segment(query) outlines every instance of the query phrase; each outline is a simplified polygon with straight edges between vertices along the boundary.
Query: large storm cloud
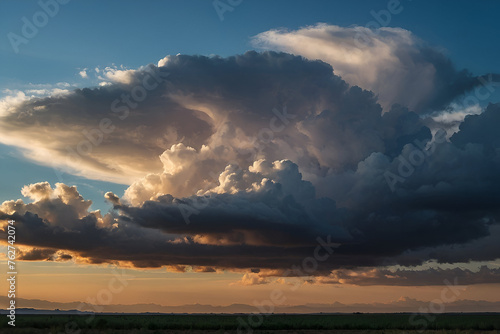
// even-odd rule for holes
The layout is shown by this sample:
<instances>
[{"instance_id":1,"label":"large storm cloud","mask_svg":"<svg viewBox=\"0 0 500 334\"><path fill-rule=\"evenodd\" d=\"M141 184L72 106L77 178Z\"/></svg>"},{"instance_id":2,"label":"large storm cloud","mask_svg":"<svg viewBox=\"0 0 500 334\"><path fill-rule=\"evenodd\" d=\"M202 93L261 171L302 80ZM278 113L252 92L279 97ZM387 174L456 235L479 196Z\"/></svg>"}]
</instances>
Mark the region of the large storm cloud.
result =
<instances>
[{"instance_id":1,"label":"large storm cloud","mask_svg":"<svg viewBox=\"0 0 500 334\"><path fill-rule=\"evenodd\" d=\"M319 243L327 251L336 248L332 256L318 264L317 275L324 275L324 284L348 279L339 272L334 277L331 271L399 264L417 265L433 259L451 263L500 259L499 251L487 253L470 245L491 243L498 235L500 188L500 133L496 128L500 115L500 105L491 104L481 114L465 117L456 134L446 136L429 126L429 120L419 114L438 111L478 84L469 73L456 71L448 58L431 48L422 46L411 33L397 29L382 29L358 55L359 68L338 64L335 57L328 63L285 53L252 51L232 57L168 56L158 63L133 70L114 71L107 78L113 82L101 87L80 89L44 98L11 98L0 103L0 142L21 148L27 158L87 177L130 184L124 195L105 194L114 209L107 214L89 211L91 202L83 198L75 188L59 183L54 188L43 182L26 186L21 192L33 202L7 201L0 206L0 219L16 218L21 243L34 249L25 251L26 260L63 258L94 263L111 262L130 263L136 267L189 266L200 268L284 270L313 255ZM272 31L258 36L258 42L296 52L294 40L330 40L329 48L347 40L353 31L323 25L294 32ZM380 83L395 75L397 90L390 97ZM381 271L368 278L377 283L386 273ZM387 50L375 59L366 56L382 49ZM396 62L395 73L387 72L390 62ZM311 48L305 56L314 59L316 50ZM483 275L485 282L499 276ZM421 91L430 81L433 89ZM416 65L408 69L405 62ZM482 280L467 279L474 284Z\"/></svg>"}]
</instances>

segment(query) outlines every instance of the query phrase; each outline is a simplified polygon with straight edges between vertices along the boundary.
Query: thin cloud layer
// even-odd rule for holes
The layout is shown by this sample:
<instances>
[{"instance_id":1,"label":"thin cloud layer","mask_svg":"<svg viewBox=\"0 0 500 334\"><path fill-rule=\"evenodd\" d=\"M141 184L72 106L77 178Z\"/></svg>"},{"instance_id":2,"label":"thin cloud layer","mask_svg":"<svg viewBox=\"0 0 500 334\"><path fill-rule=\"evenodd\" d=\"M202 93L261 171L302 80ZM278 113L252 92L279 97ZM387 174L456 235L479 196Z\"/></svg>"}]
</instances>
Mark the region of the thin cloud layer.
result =
<instances>
[{"instance_id":1,"label":"thin cloud layer","mask_svg":"<svg viewBox=\"0 0 500 334\"><path fill-rule=\"evenodd\" d=\"M408 270L398 270L394 271L375 268L363 271L361 270L336 270L328 276L318 278L313 282L321 284L342 284L361 285L365 286L372 285L405 286L447 285L445 284L466 285L479 284L498 283L500 280L500 269L495 269L482 266L479 270L475 271L460 268L446 269Z\"/></svg>"},{"instance_id":2,"label":"thin cloud layer","mask_svg":"<svg viewBox=\"0 0 500 334\"><path fill-rule=\"evenodd\" d=\"M461 268L459 267L448 269L437 268L401 269L374 268L336 269L329 273L316 273L313 276L303 272L298 272L286 275L287 278L283 278L284 271L278 270L261 270L258 272L249 272L244 274L238 284L247 285L253 285L270 284L274 283L281 284L297 285L304 284L325 284L346 285L369 286L377 285L392 286L423 286L458 285L463 286L477 284L494 284L499 282L500 276L500 268L491 268L483 264L481 267L475 270Z\"/></svg>"}]
</instances>

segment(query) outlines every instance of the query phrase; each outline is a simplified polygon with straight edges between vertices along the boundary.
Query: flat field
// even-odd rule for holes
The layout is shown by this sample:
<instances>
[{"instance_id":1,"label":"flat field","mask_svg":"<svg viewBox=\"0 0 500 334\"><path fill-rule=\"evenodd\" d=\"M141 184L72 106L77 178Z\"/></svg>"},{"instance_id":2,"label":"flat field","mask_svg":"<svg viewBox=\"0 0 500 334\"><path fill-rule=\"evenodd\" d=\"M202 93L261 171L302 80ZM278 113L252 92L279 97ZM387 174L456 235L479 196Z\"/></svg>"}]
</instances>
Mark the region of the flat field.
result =
<instances>
[{"instance_id":1,"label":"flat field","mask_svg":"<svg viewBox=\"0 0 500 334\"><path fill-rule=\"evenodd\" d=\"M306 334L329 333L371 333L375 334L388 333L453 333L493 333L500 334L500 314L445 314L422 316L411 318L411 314L333 314L299 315L282 314L264 315L254 314L228 315L206 314L200 315L170 314L168 315L21 315L16 317L16 327L7 326L7 321L3 321L0 329L0 333L50 333L54 334L71 333L75 334L86 333L226 333L302 333Z\"/></svg>"}]
</instances>

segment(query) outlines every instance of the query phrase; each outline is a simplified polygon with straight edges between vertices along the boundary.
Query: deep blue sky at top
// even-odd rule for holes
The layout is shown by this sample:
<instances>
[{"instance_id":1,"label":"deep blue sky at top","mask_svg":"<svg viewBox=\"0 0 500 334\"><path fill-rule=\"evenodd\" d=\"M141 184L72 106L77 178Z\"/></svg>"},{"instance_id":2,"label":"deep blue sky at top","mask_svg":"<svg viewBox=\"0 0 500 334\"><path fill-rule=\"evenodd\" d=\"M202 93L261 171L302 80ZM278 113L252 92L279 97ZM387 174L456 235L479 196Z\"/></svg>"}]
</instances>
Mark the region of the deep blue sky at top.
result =
<instances>
[{"instance_id":1,"label":"deep blue sky at top","mask_svg":"<svg viewBox=\"0 0 500 334\"><path fill-rule=\"evenodd\" d=\"M0 5L0 44L1 60L0 85L4 88L12 80L37 82L74 81L76 73L75 68L84 67L104 66L113 63L134 67L154 62L168 54L216 54L227 56L244 52L252 48L249 42L250 37L269 29L283 27L294 29L319 22L324 22L342 26L357 25L363 26L373 19L369 11L386 9L388 1L336 1L244 0L230 12L225 12L224 21L220 20L210 0L172 1L88 0L73 0L60 8L60 12L26 45L21 45L19 54L14 54L6 36L7 32L19 33L22 25L21 18L25 16L30 19L40 8L37 1L1 0ZM500 11L500 1L438 1L400 0L404 11L392 17L389 26L408 29L432 44L444 47L459 67L466 67L476 72L486 72L499 67L500 45L498 41L498 15Z\"/></svg>"},{"instance_id":2,"label":"deep blue sky at top","mask_svg":"<svg viewBox=\"0 0 500 334\"><path fill-rule=\"evenodd\" d=\"M22 17L27 17L31 22L33 14L41 10L37 0L0 0L0 94L5 89L17 89L28 83L40 84L62 82L77 83L82 82L77 69L108 66L112 63L132 68L155 62L169 54L195 54L228 56L251 50L250 37L270 29L279 28L295 29L320 22L344 26L357 25L364 26L374 19L370 12L386 9L389 0L369 1L243 0L233 11L224 13L224 21L220 20L211 0L171 1L89 0L73 0L60 7L59 13L48 22L28 44L20 46L20 52L15 54L6 35L11 32L21 35ZM500 44L498 40L498 15L500 11L500 1L437 1L401 0L402 12L392 17L388 26L406 28L432 45L442 47L459 68L467 68L476 74L491 72L500 72ZM13 149L0 145L0 201L21 197L19 191L23 184L47 180L53 184L59 180L50 168L35 166L23 160ZM126 187L79 179L66 175L64 181L69 184L79 184L79 190L92 199L102 198L101 192L110 190L119 193Z\"/></svg>"}]
</instances>

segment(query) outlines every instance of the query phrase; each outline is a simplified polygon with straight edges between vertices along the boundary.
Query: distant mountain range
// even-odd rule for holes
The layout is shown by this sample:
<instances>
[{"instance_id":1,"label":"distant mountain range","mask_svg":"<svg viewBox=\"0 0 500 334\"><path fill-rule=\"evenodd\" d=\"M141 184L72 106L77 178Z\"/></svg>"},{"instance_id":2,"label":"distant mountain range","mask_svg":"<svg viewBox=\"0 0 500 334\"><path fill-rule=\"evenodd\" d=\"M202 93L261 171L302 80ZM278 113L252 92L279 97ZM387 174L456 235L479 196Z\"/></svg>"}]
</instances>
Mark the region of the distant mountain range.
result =
<instances>
[{"instance_id":1,"label":"distant mountain range","mask_svg":"<svg viewBox=\"0 0 500 334\"><path fill-rule=\"evenodd\" d=\"M65 303L34 299L17 298L16 303L19 313L42 313L77 313L81 311L107 313L229 313L251 313L260 312L257 307L246 304L234 304L223 306L193 304L174 306L167 306L155 304L133 304L129 305L115 304L95 307L77 302L69 302ZM387 303L379 303L365 304L361 303L345 304L335 302L331 304L310 304L287 306L276 306L272 312L276 313L351 313L355 312L372 313L391 313L400 312L409 313L420 312L424 309L429 310L430 303L402 296L399 300ZM477 301L471 300L459 300L445 305L443 312L500 312L500 302ZM4 313L9 301L6 296L0 296L0 306ZM439 305L431 309L440 309Z\"/></svg>"}]
</instances>

